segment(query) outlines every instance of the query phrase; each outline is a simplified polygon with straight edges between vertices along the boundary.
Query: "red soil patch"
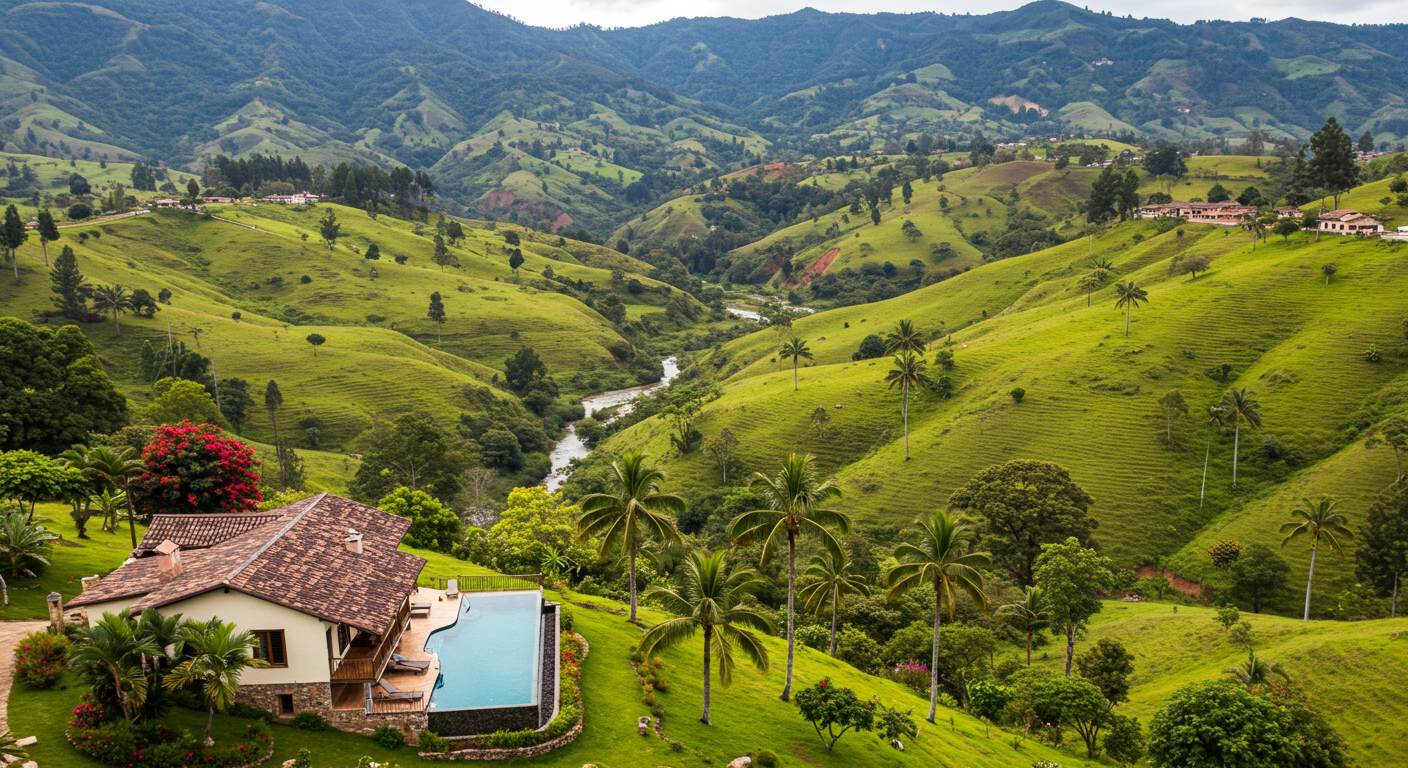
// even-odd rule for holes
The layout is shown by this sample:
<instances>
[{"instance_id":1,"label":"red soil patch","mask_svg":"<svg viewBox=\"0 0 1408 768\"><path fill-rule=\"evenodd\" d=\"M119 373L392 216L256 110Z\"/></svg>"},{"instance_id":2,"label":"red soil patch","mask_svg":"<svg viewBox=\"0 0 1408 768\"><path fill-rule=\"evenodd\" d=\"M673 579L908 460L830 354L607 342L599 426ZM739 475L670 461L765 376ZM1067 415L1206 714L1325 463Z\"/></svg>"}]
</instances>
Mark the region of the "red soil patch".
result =
<instances>
[{"instance_id":1,"label":"red soil patch","mask_svg":"<svg viewBox=\"0 0 1408 768\"><path fill-rule=\"evenodd\" d=\"M840 248L832 248L799 273L793 275L793 285L799 287L807 287L814 278L824 273L834 261L840 252Z\"/></svg>"},{"instance_id":2,"label":"red soil patch","mask_svg":"<svg viewBox=\"0 0 1408 768\"><path fill-rule=\"evenodd\" d=\"M787 169L787 164L784 162L779 162L760 167L753 167L739 171L733 175L739 177L753 175L760 173L764 173L767 178L777 178L783 176Z\"/></svg>"},{"instance_id":3,"label":"red soil patch","mask_svg":"<svg viewBox=\"0 0 1408 768\"><path fill-rule=\"evenodd\" d=\"M556 232L565 227L570 226L573 222L572 217L564 211L559 211L551 226L551 231Z\"/></svg>"},{"instance_id":4,"label":"red soil patch","mask_svg":"<svg viewBox=\"0 0 1408 768\"><path fill-rule=\"evenodd\" d=\"M1211 591L1200 583L1185 579L1170 571L1164 570L1161 575L1168 580L1173 588L1195 599L1201 599ZM1145 565L1137 569L1137 573L1140 578L1148 578L1158 575L1154 565Z\"/></svg>"}]
</instances>

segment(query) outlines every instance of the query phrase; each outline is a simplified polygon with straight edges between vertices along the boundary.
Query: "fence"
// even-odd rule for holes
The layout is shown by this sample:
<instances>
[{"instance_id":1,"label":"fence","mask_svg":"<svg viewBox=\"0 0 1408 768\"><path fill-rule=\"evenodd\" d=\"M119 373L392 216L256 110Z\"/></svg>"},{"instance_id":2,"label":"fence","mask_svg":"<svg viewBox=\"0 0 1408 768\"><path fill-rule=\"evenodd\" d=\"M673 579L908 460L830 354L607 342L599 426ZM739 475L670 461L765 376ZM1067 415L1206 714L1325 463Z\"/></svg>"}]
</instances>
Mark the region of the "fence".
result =
<instances>
[{"instance_id":1,"label":"fence","mask_svg":"<svg viewBox=\"0 0 1408 768\"><path fill-rule=\"evenodd\" d=\"M539 589L543 582L542 574L523 575L483 575L439 577L431 577L427 579L431 588L443 590L447 588L448 580L455 579L458 583L458 589L462 592L505 591Z\"/></svg>"}]
</instances>

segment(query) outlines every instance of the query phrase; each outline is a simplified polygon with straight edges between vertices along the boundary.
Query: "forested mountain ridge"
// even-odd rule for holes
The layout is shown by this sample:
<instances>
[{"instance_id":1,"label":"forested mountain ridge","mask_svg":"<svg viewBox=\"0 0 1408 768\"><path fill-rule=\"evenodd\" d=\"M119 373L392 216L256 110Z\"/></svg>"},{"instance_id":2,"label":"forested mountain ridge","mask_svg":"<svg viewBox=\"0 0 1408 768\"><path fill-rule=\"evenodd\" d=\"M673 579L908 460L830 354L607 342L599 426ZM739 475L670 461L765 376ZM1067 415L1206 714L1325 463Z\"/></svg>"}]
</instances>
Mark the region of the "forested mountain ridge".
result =
<instances>
[{"instance_id":1,"label":"forested mountain ridge","mask_svg":"<svg viewBox=\"0 0 1408 768\"><path fill-rule=\"evenodd\" d=\"M1049 0L986 16L797 13L760 19L679 19L636 29L538 29L459 0L230 2L200 9L173 2L28 3L6 0L0 4L0 136L6 150L69 158L124 160L141 157L196 171L213 155L299 154L311 163L398 163L434 173L441 203L561 227L572 221L603 231L702 180L774 157L850 153L929 133L963 141L975 130L1013 136L1071 131L1194 141L1241 138L1258 129L1270 140L1305 137L1331 113L1356 134L1369 129L1381 144L1408 136L1408 108L1395 84L1408 80L1408 29L1402 25L1353 27L1296 20L1179 25L1163 20L1117 18Z\"/></svg>"}]
</instances>

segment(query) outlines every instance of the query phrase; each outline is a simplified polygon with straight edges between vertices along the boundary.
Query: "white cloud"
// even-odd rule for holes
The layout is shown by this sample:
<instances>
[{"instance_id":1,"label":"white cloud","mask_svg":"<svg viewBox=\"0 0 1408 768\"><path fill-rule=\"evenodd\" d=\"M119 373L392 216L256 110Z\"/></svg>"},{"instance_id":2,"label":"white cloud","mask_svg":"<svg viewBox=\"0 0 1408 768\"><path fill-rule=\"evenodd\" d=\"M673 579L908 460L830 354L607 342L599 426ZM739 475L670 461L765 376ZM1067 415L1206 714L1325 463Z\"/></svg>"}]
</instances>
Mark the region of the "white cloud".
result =
<instances>
[{"instance_id":1,"label":"white cloud","mask_svg":"<svg viewBox=\"0 0 1408 768\"><path fill-rule=\"evenodd\" d=\"M585 21L603 27L648 25L680 16L757 18L790 13L806 6L796 4L799 0L696 0L686 5L673 0L524 0L511 4L498 0L486 0L487 7L510 14L531 25L561 28ZM1203 18L1242 21L1258 17L1274 20L1290 17L1339 23L1408 23L1408 4L1397 0L1344 0L1331 4L1306 0L1195 0L1157 5L1129 0L1110 0L1088 4L1093 11L1109 11L1118 16L1169 18L1185 25ZM969 13L975 6L962 0L872 0L864 3L842 0L811 0L805 5L829 12L918 12ZM1004 3L984 6L983 13L1013 9L1025 4L1022 0L1008 0Z\"/></svg>"}]
</instances>

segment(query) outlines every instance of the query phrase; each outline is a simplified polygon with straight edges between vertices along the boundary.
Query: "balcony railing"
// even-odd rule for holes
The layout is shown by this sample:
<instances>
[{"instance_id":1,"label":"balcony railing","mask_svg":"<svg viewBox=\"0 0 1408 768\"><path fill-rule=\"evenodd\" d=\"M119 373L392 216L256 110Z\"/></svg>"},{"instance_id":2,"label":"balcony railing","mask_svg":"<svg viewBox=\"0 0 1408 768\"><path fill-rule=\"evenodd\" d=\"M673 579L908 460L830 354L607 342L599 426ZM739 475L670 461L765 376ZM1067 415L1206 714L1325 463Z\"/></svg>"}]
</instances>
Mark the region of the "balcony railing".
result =
<instances>
[{"instance_id":1,"label":"balcony railing","mask_svg":"<svg viewBox=\"0 0 1408 768\"><path fill-rule=\"evenodd\" d=\"M396 649L409 621L410 605L408 600L403 603L391 628L367 654L358 653L363 649L355 648L349 649L342 659L333 659L332 681L339 682L376 681L380 678L390 656Z\"/></svg>"},{"instance_id":2,"label":"balcony railing","mask_svg":"<svg viewBox=\"0 0 1408 768\"><path fill-rule=\"evenodd\" d=\"M443 590L447 589L449 579L457 580L459 592L468 592L530 590L542 588L543 574L532 574L530 575L489 575L455 576L442 578L432 577L426 578L431 588Z\"/></svg>"}]
</instances>

